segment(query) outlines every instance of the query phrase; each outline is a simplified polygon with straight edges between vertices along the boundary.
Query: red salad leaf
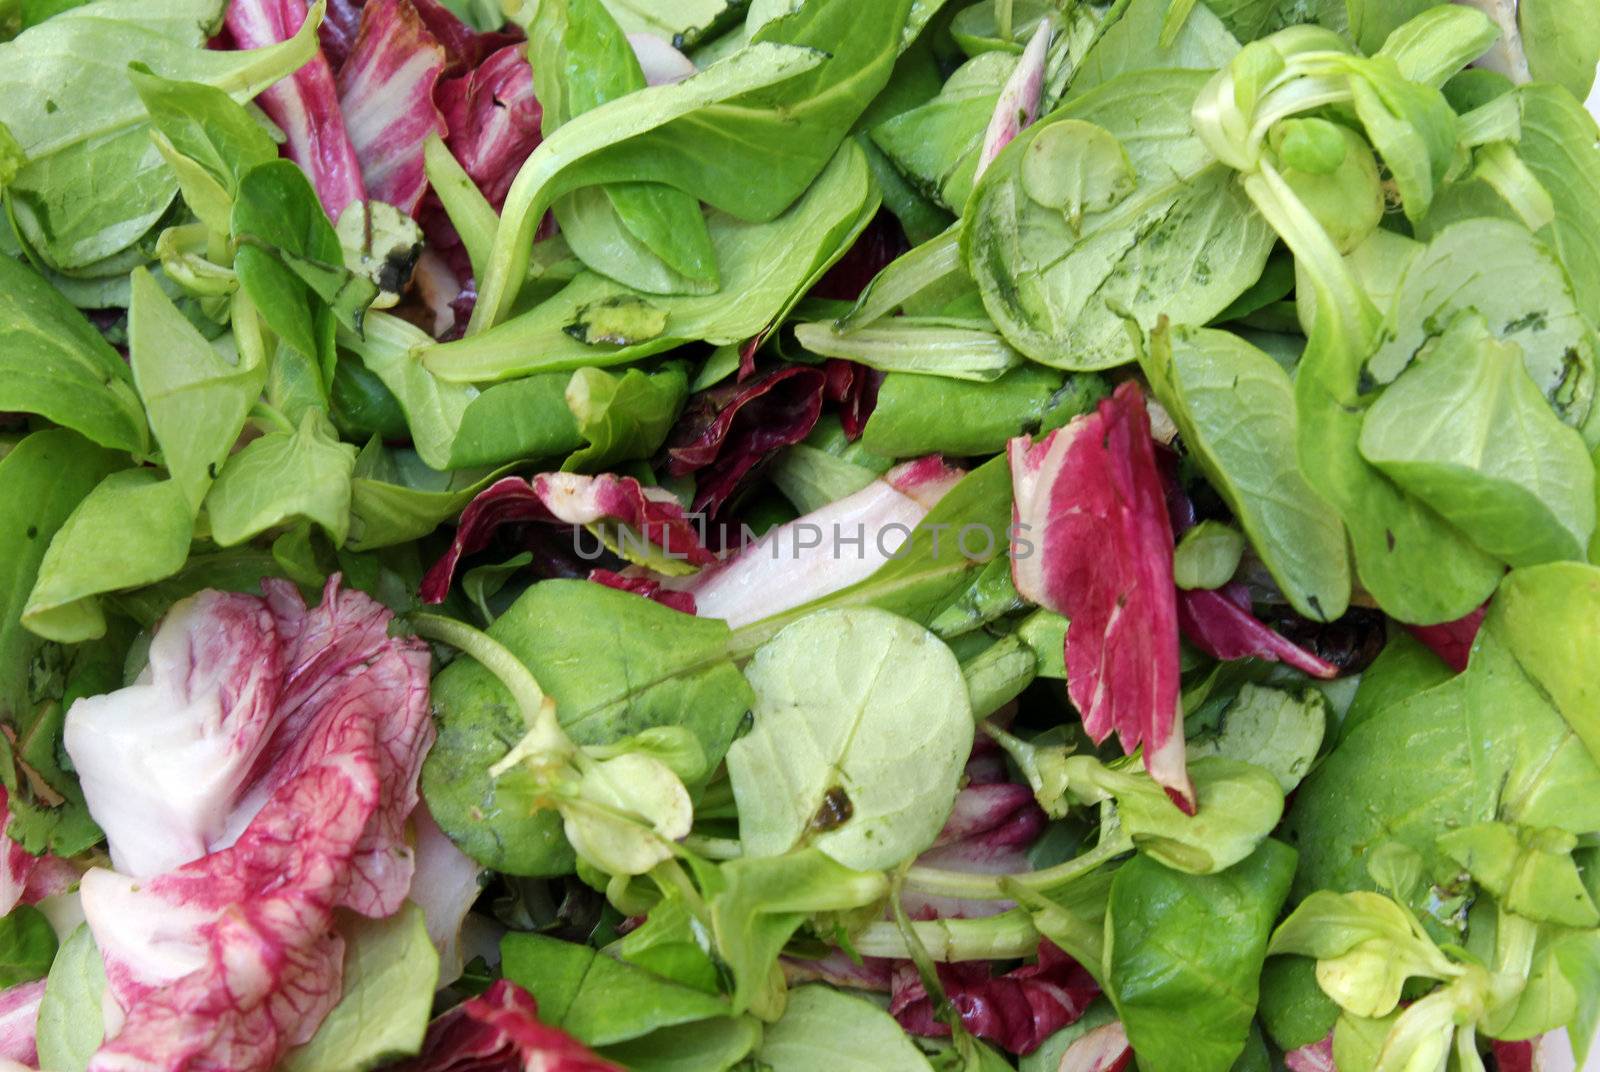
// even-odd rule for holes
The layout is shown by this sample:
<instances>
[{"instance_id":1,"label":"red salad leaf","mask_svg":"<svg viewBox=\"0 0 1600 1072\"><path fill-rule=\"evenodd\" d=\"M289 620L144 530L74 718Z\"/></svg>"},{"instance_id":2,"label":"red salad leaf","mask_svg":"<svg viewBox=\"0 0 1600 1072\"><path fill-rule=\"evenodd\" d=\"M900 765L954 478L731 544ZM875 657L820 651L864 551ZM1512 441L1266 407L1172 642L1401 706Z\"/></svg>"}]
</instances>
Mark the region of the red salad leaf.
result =
<instances>
[{"instance_id":1,"label":"red salad leaf","mask_svg":"<svg viewBox=\"0 0 1600 1072\"><path fill-rule=\"evenodd\" d=\"M41 979L15 985L0 991L0 1059L12 1061L31 1068L37 1066L36 1033L38 1014L46 983Z\"/></svg>"},{"instance_id":2,"label":"red salad leaf","mask_svg":"<svg viewBox=\"0 0 1600 1072\"><path fill-rule=\"evenodd\" d=\"M1043 831L1048 820L1028 785L1007 781L1002 752L986 735L978 734L965 772L966 784L957 795L951 813L933 846L916 859L919 866L977 874L1013 874L1033 870L1027 852ZM908 913L919 918L980 918L997 914L1013 907L1005 900L969 900L928 895L909 888L902 893L902 904Z\"/></svg>"},{"instance_id":3,"label":"red salad leaf","mask_svg":"<svg viewBox=\"0 0 1600 1072\"><path fill-rule=\"evenodd\" d=\"M690 577L665 581L664 587L693 594L700 617L719 618L736 627L798 606L843 589L871 575L896 552L937 500L965 474L934 456L902 464L860 491L771 530L713 566Z\"/></svg>"},{"instance_id":4,"label":"red salad leaf","mask_svg":"<svg viewBox=\"0 0 1600 1072\"><path fill-rule=\"evenodd\" d=\"M1028 437L1013 438L1008 448L1015 496L1014 521L1021 533L1013 553L1013 579L1020 594L1071 619L1065 645L1069 697L1081 713L1086 731L1098 743L1115 731L1127 753L1142 745L1145 766L1181 808L1193 812L1194 794L1186 769L1179 700L1179 658L1176 590L1172 573L1173 536L1140 386L1129 380L1096 409L1035 443Z\"/></svg>"},{"instance_id":5,"label":"red salad leaf","mask_svg":"<svg viewBox=\"0 0 1600 1072\"><path fill-rule=\"evenodd\" d=\"M445 599L460 558L485 548L497 529L507 524L534 523L567 526L614 522L630 527L666 554L703 567L715 561L673 495L659 488L644 488L636 479L608 474L592 476L564 473L537 474L531 481L513 477L504 478L478 494L463 512L451 548L429 571L422 582L421 593L424 602L437 603Z\"/></svg>"},{"instance_id":6,"label":"red salad leaf","mask_svg":"<svg viewBox=\"0 0 1600 1072\"><path fill-rule=\"evenodd\" d=\"M447 52L430 30L412 0L371 0L362 11L359 34L338 75L339 102L347 131L360 165L368 196L414 214L427 188L422 147L429 134L446 135L445 120L433 102L436 85L447 64Z\"/></svg>"},{"instance_id":7,"label":"red salad leaf","mask_svg":"<svg viewBox=\"0 0 1600 1072\"><path fill-rule=\"evenodd\" d=\"M634 593L683 613L691 615L696 614L696 602L692 593L665 589L659 580L644 576L631 576L605 569L596 569L590 573L589 580L605 586Z\"/></svg>"},{"instance_id":8,"label":"red salad leaf","mask_svg":"<svg viewBox=\"0 0 1600 1072\"><path fill-rule=\"evenodd\" d=\"M323 54L331 69L338 72L349 55L358 34L362 15L362 0L329 0L322 23L318 27L319 40Z\"/></svg>"},{"instance_id":9,"label":"red salad leaf","mask_svg":"<svg viewBox=\"0 0 1600 1072\"><path fill-rule=\"evenodd\" d=\"M1498 1072L1534 1072L1537 1066L1536 1053L1536 1039L1509 1042L1498 1040L1491 1040L1492 1051Z\"/></svg>"},{"instance_id":10,"label":"red salad leaf","mask_svg":"<svg viewBox=\"0 0 1600 1072\"><path fill-rule=\"evenodd\" d=\"M1284 1053L1284 1063L1291 1072L1338 1072L1333 1055L1334 1035L1330 1032L1326 1038Z\"/></svg>"},{"instance_id":11,"label":"red salad leaf","mask_svg":"<svg viewBox=\"0 0 1600 1072\"><path fill-rule=\"evenodd\" d=\"M810 290L808 297L854 302L884 267L909 250L910 245L898 221L890 211L879 212L845 253Z\"/></svg>"},{"instance_id":12,"label":"red salad leaf","mask_svg":"<svg viewBox=\"0 0 1600 1072\"><path fill-rule=\"evenodd\" d=\"M1042 20L1029 41L1000 94L985 133L978 161L976 174L979 178L1001 151L1037 118L1041 103L1052 29L1052 20Z\"/></svg>"},{"instance_id":13,"label":"red salad leaf","mask_svg":"<svg viewBox=\"0 0 1600 1072\"><path fill-rule=\"evenodd\" d=\"M1040 943L1038 961L995 977L989 962L979 961L937 965L940 982L968 1031L1016 1055L1031 1053L1057 1030L1076 1021L1100 992L1099 986L1082 966L1047 940ZM932 1002L912 965L908 961L896 966L889 1010L907 1031L924 1036L944 1037L950 1034L948 1026L936 1019Z\"/></svg>"},{"instance_id":14,"label":"red salad leaf","mask_svg":"<svg viewBox=\"0 0 1600 1072\"><path fill-rule=\"evenodd\" d=\"M392 1072L623 1072L619 1067L598 1057L569 1035L538 1020L536 999L504 978L494 983L485 993L446 1012L431 1023L419 1056L391 1067Z\"/></svg>"},{"instance_id":15,"label":"red salad leaf","mask_svg":"<svg viewBox=\"0 0 1600 1072\"><path fill-rule=\"evenodd\" d=\"M3 833L9 824L8 796L4 788L0 786L0 915L5 915L19 904L32 905L47 897L67 891L78 879L80 873L69 861L53 856L34 856Z\"/></svg>"},{"instance_id":16,"label":"red salad leaf","mask_svg":"<svg viewBox=\"0 0 1600 1072\"><path fill-rule=\"evenodd\" d=\"M859 438L876 405L879 391L884 376L882 372L857 363L841 359L829 359L824 366L828 379L826 394L829 399L840 403L840 420L847 438L852 441Z\"/></svg>"},{"instance_id":17,"label":"red salad leaf","mask_svg":"<svg viewBox=\"0 0 1600 1072\"><path fill-rule=\"evenodd\" d=\"M1429 648L1458 674L1467 668L1472 647L1487 612L1487 603L1461 618L1453 621L1430 626L1406 625L1407 630L1419 641Z\"/></svg>"},{"instance_id":18,"label":"red salad leaf","mask_svg":"<svg viewBox=\"0 0 1600 1072\"><path fill-rule=\"evenodd\" d=\"M1255 618L1251 611L1248 589L1242 583L1233 582L1220 589L1179 590L1177 598L1178 623L1183 636L1203 652L1222 660L1253 658L1283 663L1314 677L1329 679L1339 676L1339 668L1294 644Z\"/></svg>"},{"instance_id":19,"label":"red salad leaf","mask_svg":"<svg viewBox=\"0 0 1600 1072\"><path fill-rule=\"evenodd\" d=\"M360 166L343 123L333 73L321 50L293 74L262 92L257 100L268 115L285 133L287 155L306 171L326 212L335 222L350 203L366 199ZM225 26L240 49L265 47L288 39L303 25L308 13L304 0L234 0L228 5Z\"/></svg>"},{"instance_id":20,"label":"red salad leaf","mask_svg":"<svg viewBox=\"0 0 1600 1072\"><path fill-rule=\"evenodd\" d=\"M127 689L78 701L67 715L69 752L83 777L92 814L107 831L114 860L136 862L172 847L130 841L116 813L125 806L148 821L165 815L204 820L180 834L189 859L149 878L96 868L83 877L83 911L106 964L108 993L122 1016L88 1066L92 1071L212 1069L265 1072L292 1046L307 1042L340 996L343 944L333 926L338 908L377 918L397 912L412 886L413 855L405 840L405 819L417 806L417 773L434 731L428 715L428 651L420 641L388 637L389 611L360 592L342 591L335 576L313 610L286 581L264 581L265 598L206 592L172 609L151 642L151 668ZM224 821L174 803L198 789ZM158 727L144 720L166 705L176 712Z\"/></svg>"},{"instance_id":21,"label":"red salad leaf","mask_svg":"<svg viewBox=\"0 0 1600 1072\"><path fill-rule=\"evenodd\" d=\"M1114 1021L1089 1031L1071 1043L1063 1055L1057 1072L1120 1072L1128 1066L1134 1054L1121 1021Z\"/></svg>"},{"instance_id":22,"label":"red salad leaf","mask_svg":"<svg viewBox=\"0 0 1600 1072\"><path fill-rule=\"evenodd\" d=\"M716 386L692 397L668 442L668 472L674 476L698 474L694 510L714 515L752 472L779 450L804 440L820 417L828 377L821 369L790 364L747 381Z\"/></svg>"},{"instance_id":23,"label":"red salad leaf","mask_svg":"<svg viewBox=\"0 0 1600 1072\"><path fill-rule=\"evenodd\" d=\"M542 109L534 96L531 71L525 57L525 44L507 44L482 59L461 76L442 81L435 98L448 126L447 145L493 207L499 209L521 165L540 142Z\"/></svg>"}]
</instances>

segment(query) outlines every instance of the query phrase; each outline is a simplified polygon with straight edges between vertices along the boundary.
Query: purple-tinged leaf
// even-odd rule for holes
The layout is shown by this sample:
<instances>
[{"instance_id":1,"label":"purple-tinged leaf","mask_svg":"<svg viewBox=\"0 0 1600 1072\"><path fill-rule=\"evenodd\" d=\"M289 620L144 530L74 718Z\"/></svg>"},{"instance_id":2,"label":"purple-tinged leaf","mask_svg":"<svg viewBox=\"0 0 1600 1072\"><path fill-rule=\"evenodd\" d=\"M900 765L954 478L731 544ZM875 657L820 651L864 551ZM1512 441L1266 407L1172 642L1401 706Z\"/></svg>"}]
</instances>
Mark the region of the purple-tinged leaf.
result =
<instances>
[{"instance_id":1,"label":"purple-tinged leaf","mask_svg":"<svg viewBox=\"0 0 1600 1072\"><path fill-rule=\"evenodd\" d=\"M1284 1053L1284 1063L1291 1072L1339 1072L1333 1056L1334 1035L1330 1032L1326 1038Z\"/></svg>"},{"instance_id":2,"label":"purple-tinged leaf","mask_svg":"<svg viewBox=\"0 0 1600 1072\"><path fill-rule=\"evenodd\" d=\"M1467 668L1472 647L1487 612L1487 603L1458 620L1430 626L1405 626L1415 638L1431 650L1458 674Z\"/></svg>"},{"instance_id":3,"label":"purple-tinged leaf","mask_svg":"<svg viewBox=\"0 0 1600 1072\"><path fill-rule=\"evenodd\" d=\"M46 984L44 978L15 985L0 991L0 1060L8 1060L30 1068L38 1066L36 1036L38 1015Z\"/></svg>"},{"instance_id":4,"label":"purple-tinged leaf","mask_svg":"<svg viewBox=\"0 0 1600 1072\"><path fill-rule=\"evenodd\" d=\"M445 143L491 204L499 210L519 169L541 140L542 109L534 95L531 70L525 57L525 44L510 44L495 51L461 77L444 80L435 97L449 130Z\"/></svg>"},{"instance_id":5,"label":"purple-tinged leaf","mask_svg":"<svg viewBox=\"0 0 1600 1072\"><path fill-rule=\"evenodd\" d=\"M114 860L140 870L141 878L96 867L81 882L83 910L106 965L108 994L121 1018L89 1064L92 1071L211 1068L267 1072L290 1047L307 1041L339 998L343 945L333 927L336 909L378 918L397 912L410 890L414 861L405 839L405 819L417 805L417 773L433 734L427 700L429 656L421 642L387 636L391 612L359 592L341 591L337 577L330 579L320 606L310 610L288 582L265 581L266 598L205 592L172 610L151 641L151 669L127 689L78 701L67 715L67 742L97 821L107 830ZM178 816L188 827L155 833L135 830L120 813L125 807L136 817ZM150 876L149 860L169 860L176 852L179 864ZM171 712L159 732L142 718L165 709ZM207 806L191 809L181 801L199 789Z\"/></svg>"},{"instance_id":6,"label":"purple-tinged leaf","mask_svg":"<svg viewBox=\"0 0 1600 1072\"><path fill-rule=\"evenodd\" d=\"M1008 448L1015 496L1014 521L1027 540L1026 552L1012 555L1013 581L1023 597L1066 616L1072 623L1064 643L1069 697L1082 714L1085 729L1098 744L1115 730L1126 753L1142 746L1145 766L1181 808L1192 814L1196 800L1186 769L1179 697L1179 658L1176 590L1172 572L1173 537L1142 394L1136 382L1128 381L1098 407L1036 443L1026 436L1013 439Z\"/></svg>"},{"instance_id":7,"label":"purple-tinged leaf","mask_svg":"<svg viewBox=\"0 0 1600 1072\"><path fill-rule=\"evenodd\" d=\"M969 1033L994 1043L1010 1053L1024 1055L1036 1050L1052 1033L1076 1021L1100 993L1099 985L1083 967L1047 940L1041 942L1037 961L996 977L988 961L939 964L937 970L941 985ZM914 966L906 961L896 967L889 1011L907 1031L924 1036L945 1037L951 1029L939 1020Z\"/></svg>"},{"instance_id":8,"label":"purple-tinged leaf","mask_svg":"<svg viewBox=\"0 0 1600 1072\"><path fill-rule=\"evenodd\" d=\"M431 1024L419 1056L390 1067L392 1072L623 1072L619 1067L598 1057L567 1033L538 1021L535 998L508 980L498 980L482 995L445 1012Z\"/></svg>"},{"instance_id":9,"label":"purple-tinged leaf","mask_svg":"<svg viewBox=\"0 0 1600 1072\"><path fill-rule=\"evenodd\" d=\"M360 29L346 63L340 68L337 81L344 124L361 168L368 196L414 214L428 185L424 171L423 144L430 134L446 135L445 121L434 101L435 88L448 62L446 51L429 29L412 0L371 0L362 11Z\"/></svg>"},{"instance_id":10,"label":"purple-tinged leaf","mask_svg":"<svg viewBox=\"0 0 1600 1072\"><path fill-rule=\"evenodd\" d=\"M1254 617L1251 611L1248 590L1242 583L1234 582L1219 589L1178 590L1177 613L1180 630L1185 639L1205 653L1222 660L1253 658L1283 663L1316 678L1329 679L1339 676L1339 668L1294 644Z\"/></svg>"},{"instance_id":11,"label":"purple-tinged leaf","mask_svg":"<svg viewBox=\"0 0 1600 1072\"><path fill-rule=\"evenodd\" d=\"M496 530L505 525L529 523L568 526L615 522L635 531L664 554L699 567L716 562L676 500L664 489L643 487L635 478L603 474L593 476L565 473L538 474L530 480L507 476L478 494L463 511L450 549L429 571L422 581L421 596L426 603L439 603L445 598L461 558L487 547Z\"/></svg>"},{"instance_id":12,"label":"purple-tinged leaf","mask_svg":"<svg viewBox=\"0 0 1600 1072\"><path fill-rule=\"evenodd\" d=\"M1046 63L1052 32L1052 20L1047 17L1040 22L1002 90L986 130L974 179L974 183L1006 146L1037 119L1042 97Z\"/></svg>"},{"instance_id":13,"label":"purple-tinged leaf","mask_svg":"<svg viewBox=\"0 0 1600 1072\"><path fill-rule=\"evenodd\" d=\"M262 92L256 100L285 134L287 155L308 174L326 213L335 222L350 203L367 199L360 166L343 121L332 71L320 51L293 74ZM304 0L234 0L228 6L225 24L236 45L242 49L260 48L287 40L304 24L308 12Z\"/></svg>"},{"instance_id":14,"label":"purple-tinged leaf","mask_svg":"<svg viewBox=\"0 0 1600 1072\"><path fill-rule=\"evenodd\" d=\"M821 369L789 364L747 381L716 386L691 398L668 442L668 471L672 476L697 475L694 510L714 516L755 470L778 451L807 438L820 416L828 377Z\"/></svg>"},{"instance_id":15,"label":"purple-tinged leaf","mask_svg":"<svg viewBox=\"0 0 1600 1072\"><path fill-rule=\"evenodd\" d=\"M659 580L644 576L632 576L603 569L596 569L590 573L589 580L607 587L631 592L685 614L694 615L698 611L693 593L666 589Z\"/></svg>"}]
</instances>

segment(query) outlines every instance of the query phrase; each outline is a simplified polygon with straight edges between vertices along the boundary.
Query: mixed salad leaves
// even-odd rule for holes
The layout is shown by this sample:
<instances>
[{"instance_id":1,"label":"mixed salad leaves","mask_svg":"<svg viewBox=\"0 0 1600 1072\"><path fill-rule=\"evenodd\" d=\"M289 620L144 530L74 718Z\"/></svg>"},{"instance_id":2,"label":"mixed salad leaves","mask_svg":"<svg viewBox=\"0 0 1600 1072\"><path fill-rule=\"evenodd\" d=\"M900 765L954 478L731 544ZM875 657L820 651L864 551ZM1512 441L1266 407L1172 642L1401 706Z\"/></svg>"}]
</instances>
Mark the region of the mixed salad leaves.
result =
<instances>
[{"instance_id":1,"label":"mixed salad leaves","mask_svg":"<svg viewBox=\"0 0 1600 1072\"><path fill-rule=\"evenodd\" d=\"M1583 1065L1600 1022L1600 402L1600 130L1585 107L1600 59L1600 15L1588 0L231 0L0 0L0 1064L49 1072L500 1072L1122 1072L1521 1072L1567 1044Z\"/></svg>"}]
</instances>

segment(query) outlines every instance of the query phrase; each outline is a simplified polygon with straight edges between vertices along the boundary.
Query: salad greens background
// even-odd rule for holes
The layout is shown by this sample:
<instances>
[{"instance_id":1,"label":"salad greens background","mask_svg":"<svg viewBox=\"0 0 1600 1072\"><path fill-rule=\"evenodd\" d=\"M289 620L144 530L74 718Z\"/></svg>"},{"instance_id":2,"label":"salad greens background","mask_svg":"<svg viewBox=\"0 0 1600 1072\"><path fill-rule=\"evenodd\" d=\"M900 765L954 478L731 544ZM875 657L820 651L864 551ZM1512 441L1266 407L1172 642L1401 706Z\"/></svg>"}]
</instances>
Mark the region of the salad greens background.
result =
<instances>
[{"instance_id":1,"label":"salad greens background","mask_svg":"<svg viewBox=\"0 0 1600 1072\"><path fill-rule=\"evenodd\" d=\"M452 978L417 907L348 928L343 999L283 1068L355 1072L424 1053L431 1014L505 977L536 996L541 1020L632 1070L1097 1069L1378 1072L1516 1069L1516 1045L1566 1027L1582 1063L1600 1020L1600 484L1600 148L1586 99L1600 58L1600 18L1585 0L1455 4L1424 0L530 0L441 6L462 33L520 32L542 121L539 148L507 163L495 200L439 136L415 147L432 192L416 217L374 199L332 218L255 98L324 51L337 0L264 49L211 48L226 0L0 2L0 768L16 847L91 864L102 840L60 742L66 709L131 681L167 608L200 590L254 591L275 576L313 593L338 572L436 645L435 743L420 776L428 811L485 876L473 917L493 938ZM1183 644L1181 721L1200 809L1185 815L1137 763L1088 741L1063 687L1072 623L1018 594L1002 539L1014 516L1007 443L1066 427L1132 378L1147 389L1172 500L1194 514L1171 563L1179 589L1223 593L1339 672L1320 681L1259 654L1226 659ZM627 478L676 508L721 479L712 521L763 532L915 498L895 465L941 454L960 480L916 508L897 555L834 584L828 566L779 561L746 574L738 614L695 616L669 597L718 578L649 553L650 523L603 511L577 525L552 507L484 540L438 608L423 610L423 575L505 477ZM84 1070L100 1042L101 959L84 929L60 939L37 908L0 916L0 985L46 980L37 1026L41 1068ZM668 41L698 72L664 81L631 34ZM639 585L593 584L580 544ZM1052 956L1070 957L1083 1000L1065 1001ZM952 532L989 532L983 554L954 553Z\"/></svg>"}]
</instances>

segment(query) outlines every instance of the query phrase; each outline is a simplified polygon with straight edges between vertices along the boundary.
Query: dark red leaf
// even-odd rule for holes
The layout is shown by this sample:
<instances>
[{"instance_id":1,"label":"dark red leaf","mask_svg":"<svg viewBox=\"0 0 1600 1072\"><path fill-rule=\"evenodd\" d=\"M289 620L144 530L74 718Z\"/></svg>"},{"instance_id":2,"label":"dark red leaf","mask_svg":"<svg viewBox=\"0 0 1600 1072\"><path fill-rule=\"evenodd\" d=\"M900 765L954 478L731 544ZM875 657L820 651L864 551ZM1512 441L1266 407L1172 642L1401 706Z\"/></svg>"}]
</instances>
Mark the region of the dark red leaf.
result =
<instances>
[{"instance_id":1,"label":"dark red leaf","mask_svg":"<svg viewBox=\"0 0 1600 1072\"><path fill-rule=\"evenodd\" d=\"M909 250L910 245L897 219L886 209L876 215L848 250L811 289L809 297L854 302L884 267Z\"/></svg>"},{"instance_id":2,"label":"dark red leaf","mask_svg":"<svg viewBox=\"0 0 1600 1072\"><path fill-rule=\"evenodd\" d=\"M1013 579L1021 595L1072 620L1065 644L1069 694L1091 738L1101 743L1115 730L1126 752L1142 745L1146 769L1187 810L1193 810L1194 793L1186 771L1180 704L1177 601L1172 572L1173 536L1143 397L1137 382L1127 381L1093 413L1081 416L1036 444L1028 437L1013 439L1008 447L1015 495L1014 520L1021 534L1013 553Z\"/></svg>"},{"instance_id":3,"label":"dark red leaf","mask_svg":"<svg viewBox=\"0 0 1600 1072\"><path fill-rule=\"evenodd\" d=\"M1454 621L1430 626L1405 626L1415 638L1429 648L1457 673L1464 671L1467 667L1472 647L1487 612L1487 603L1467 615Z\"/></svg>"},{"instance_id":4,"label":"dark red leaf","mask_svg":"<svg viewBox=\"0 0 1600 1072\"><path fill-rule=\"evenodd\" d=\"M624 1072L619 1066L602 1059L565 1032L538 1021L536 999L509 980L500 979L483 994L444 1013L430 1025L419 1056L390 1067L393 1072Z\"/></svg>"},{"instance_id":5,"label":"dark red leaf","mask_svg":"<svg viewBox=\"0 0 1600 1072\"><path fill-rule=\"evenodd\" d=\"M995 977L988 962L979 961L937 965L939 981L968 1031L1014 1054L1027 1054L1038 1048L1052 1033L1077 1020L1101 991L1097 983L1083 967L1048 941L1042 941L1036 962ZM950 1028L935 1018L933 1004L917 975L915 967L907 961L896 967L889 1010L907 1031L925 1036L948 1037Z\"/></svg>"},{"instance_id":6,"label":"dark red leaf","mask_svg":"<svg viewBox=\"0 0 1600 1072\"><path fill-rule=\"evenodd\" d=\"M507 524L534 523L568 527L613 521L630 527L662 552L696 565L709 565L717 560L704 546L676 500L665 490L642 487L635 478L603 474L596 476L562 473L538 474L530 481L515 477L504 478L478 494L462 513L451 549L429 570L421 585L421 598L428 603L441 602L447 594L460 558L485 548L497 529Z\"/></svg>"},{"instance_id":7,"label":"dark red leaf","mask_svg":"<svg viewBox=\"0 0 1600 1072\"><path fill-rule=\"evenodd\" d=\"M743 383L724 384L702 392L691 398L668 442L668 472L675 476L698 475L694 509L714 516L750 474L777 451L805 439L815 425L821 412L828 377L821 369L789 364Z\"/></svg>"},{"instance_id":8,"label":"dark red leaf","mask_svg":"<svg viewBox=\"0 0 1600 1072\"><path fill-rule=\"evenodd\" d=\"M663 587L659 580L641 576L629 576L609 570L597 569L590 573L589 580L613 588L631 592L685 614L694 615L696 611L695 597L691 592L670 590Z\"/></svg>"},{"instance_id":9,"label":"dark red leaf","mask_svg":"<svg viewBox=\"0 0 1600 1072\"><path fill-rule=\"evenodd\" d=\"M1536 1065L1536 1039L1511 1042L1492 1040L1492 1051L1498 1072L1534 1072Z\"/></svg>"},{"instance_id":10,"label":"dark red leaf","mask_svg":"<svg viewBox=\"0 0 1600 1072\"><path fill-rule=\"evenodd\" d=\"M1203 652L1222 660L1253 658L1283 663L1314 677L1329 679L1339 676L1339 668L1290 642L1252 616L1247 587L1235 581L1219 590L1178 590L1177 614L1182 635Z\"/></svg>"},{"instance_id":11,"label":"dark red leaf","mask_svg":"<svg viewBox=\"0 0 1600 1072\"><path fill-rule=\"evenodd\" d=\"M534 95L531 72L523 44L506 44L460 76L442 81L435 98L448 126L447 145L490 203L499 210L520 167L540 141L542 110Z\"/></svg>"}]
</instances>

